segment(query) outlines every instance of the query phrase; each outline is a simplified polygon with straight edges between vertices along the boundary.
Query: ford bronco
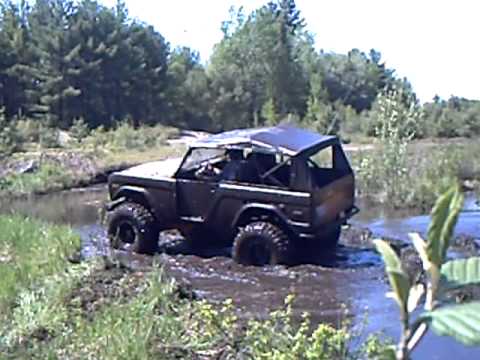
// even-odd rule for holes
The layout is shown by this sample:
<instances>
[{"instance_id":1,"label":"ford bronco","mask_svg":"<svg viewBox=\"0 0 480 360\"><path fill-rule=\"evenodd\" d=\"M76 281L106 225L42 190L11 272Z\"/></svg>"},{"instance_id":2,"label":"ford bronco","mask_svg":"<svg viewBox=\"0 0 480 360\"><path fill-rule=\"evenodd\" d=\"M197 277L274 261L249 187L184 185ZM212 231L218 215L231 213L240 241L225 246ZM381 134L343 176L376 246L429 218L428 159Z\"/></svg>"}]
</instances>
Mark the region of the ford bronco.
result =
<instances>
[{"instance_id":1,"label":"ford bronco","mask_svg":"<svg viewBox=\"0 0 480 360\"><path fill-rule=\"evenodd\" d=\"M111 175L109 179L109 192L111 200L108 204L107 229L111 244L114 248L127 249L142 253L153 253L158 250L159 234L163 230L178 229L187 241L195 246L220 245L232 245L232 256L235 261L246 265L287 264L293 260L295 254L303 249L325 249L334 247L338 241L342 225L359 210L355 205L355 186L354 175L338 138L334 136L323 136L313 132L288 125L280 125L275 127L235 130L209 136L198 140L190 146L184 157L143 164Z\"/></svg>"}]
</instances>

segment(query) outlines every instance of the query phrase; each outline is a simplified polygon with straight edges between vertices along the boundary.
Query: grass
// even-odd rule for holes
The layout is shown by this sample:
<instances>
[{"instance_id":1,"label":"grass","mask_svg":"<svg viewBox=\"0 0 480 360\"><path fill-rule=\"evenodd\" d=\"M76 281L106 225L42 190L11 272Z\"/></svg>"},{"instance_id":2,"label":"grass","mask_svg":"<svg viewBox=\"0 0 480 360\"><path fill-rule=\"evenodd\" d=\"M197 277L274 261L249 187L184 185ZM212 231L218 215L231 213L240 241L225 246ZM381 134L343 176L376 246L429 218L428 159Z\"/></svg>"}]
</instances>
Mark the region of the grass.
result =
<instances>
[{"instance_id":1,"label":"grass","mask_svg":"<svg viewBox=\"0 0 480 360\"><path fill-rule=\"evenodd\" d=\"M352 359L372 357L384 351L385 345L372 336L361 349L352 346L358 334L351 333L347 323L336 328L326 324L313 327L305 314L302 324L294 324L291 319L293 297L287 297L284 308L274 312L266 320L239 320L237 315L241 310L235 308L232 301L228 300L221 304L214 305L204 301L193 300L191 293L164 274L160 266L135 271L112 260L106 261L100 259L74 265L68 263L67 257L78 248L78 238L67 228L48 225L22 218L2 216L0 220L2 231L0 242L2 250L0 296L2 326L0 330L0 352L4 358L55 359L209 359L214 358L247 359Z\"/></svg>"},{"instance_id":2,"label":"grass","mask_svg":"<svg viewBox=\"0 0 480 360\"><path fill-rule=\"evenodd\" d=\"M64 271L68 266L68 257L74 254L80 248L80 240L70 229L65 227L48 225L18 216L0 216L0 321L4 318L22 290L32 287L41 279Z\"/></svg>"},{"instance_id":3,"label":"grass","mask_svg":"<svg viewBox=\"0 0 480 360\"><path fill-rule=\"evenodd\" d=\"M7 194L19 195L45 192L64 189L77 182L78 180L71 171L71 170L61 165L53 163L43 163L35 173L13 174L0 179L0 190L4 195Z\"/></svg>"}]
</instances>

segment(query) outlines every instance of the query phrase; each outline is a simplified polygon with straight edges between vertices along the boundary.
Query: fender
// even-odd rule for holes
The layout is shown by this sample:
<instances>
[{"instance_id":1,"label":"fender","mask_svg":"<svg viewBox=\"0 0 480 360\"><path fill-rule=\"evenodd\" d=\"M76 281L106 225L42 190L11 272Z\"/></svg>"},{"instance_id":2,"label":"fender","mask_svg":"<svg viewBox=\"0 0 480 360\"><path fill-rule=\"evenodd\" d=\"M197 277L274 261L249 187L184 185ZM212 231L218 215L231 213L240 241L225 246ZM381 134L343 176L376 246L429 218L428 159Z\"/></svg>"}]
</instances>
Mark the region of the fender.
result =
<instances>
[{"instance_id":1,"label":"fender","mask_svg":"<svg viewBox=\"0 0 480 360\"><path fill-rule=\"evenodd\" d=\"M141 187L133 186L121 186L112 196L112 201L106 205L106 209L109 211L113 210L115 207L125 202L128 198L132 198L132 193L135 197L139 197L143 201L140 201L152 209L153 209L152 204L150 200L150 195L148 191Z\"/></svg>"},{"instance_id":2,"label":"fender","mask_svg":"<svg viewBox=\"0 0 480 360\"><path fill-rule=\"evenodd\" d=\"M232 228L236 228L239 224L242 217L245 213L251 210L262 210L260 211L271 213L281 220L282 226L286 227L289 231L293 231L292 227L289 225L289 221L285 215L275 206L270 204L260 203L248 203L238 210L236 214L232 223Z\"/></svg>"}]
</instances>

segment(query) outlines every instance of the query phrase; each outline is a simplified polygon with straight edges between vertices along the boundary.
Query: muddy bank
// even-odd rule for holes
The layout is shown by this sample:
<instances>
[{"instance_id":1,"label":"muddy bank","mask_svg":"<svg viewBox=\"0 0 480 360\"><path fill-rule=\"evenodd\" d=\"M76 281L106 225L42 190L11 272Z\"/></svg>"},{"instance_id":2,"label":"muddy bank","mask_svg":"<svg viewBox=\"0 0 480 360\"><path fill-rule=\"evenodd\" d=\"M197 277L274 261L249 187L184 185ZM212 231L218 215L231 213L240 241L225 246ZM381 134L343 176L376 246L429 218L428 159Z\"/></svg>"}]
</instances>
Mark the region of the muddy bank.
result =
<instances>
[{"instance_id":1,"label":"muddy bank","mask_svg":"<svg viewBox=\"0 0 480 360\"><path fill-rule=\"evenodd\" d=\"M78 188L84 188L100 184L106 183L110 174L136 165L139 163L121 163L105 165L100 165L97 157L92 154L83 152L67 151L51 151L45 152L18 154L16 156L0 161L0 197L7 198L17 198L35 195L44 195L56 192ZM27 176L34 179L37 175L41 179L35 187L19 191L15 184L23 176ZM48 180L50 176L52 181Z\"/></svg>"}]
</instances>

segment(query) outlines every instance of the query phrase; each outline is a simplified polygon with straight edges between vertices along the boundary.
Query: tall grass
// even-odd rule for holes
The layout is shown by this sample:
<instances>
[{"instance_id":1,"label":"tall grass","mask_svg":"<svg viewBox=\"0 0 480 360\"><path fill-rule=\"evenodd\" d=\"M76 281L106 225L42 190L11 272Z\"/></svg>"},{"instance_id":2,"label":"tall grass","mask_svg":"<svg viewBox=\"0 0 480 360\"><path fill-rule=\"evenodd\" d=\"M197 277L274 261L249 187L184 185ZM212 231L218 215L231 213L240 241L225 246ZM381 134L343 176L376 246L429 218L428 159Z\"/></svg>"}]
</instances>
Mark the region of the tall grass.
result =
<instances>
[{"instance_id":1,"label":"tall grass","mask_svg":"<svg viewBox=\"0 0 480 360\"><path fill-rule=\"evenodd\" d=\"M374 149L351 154L352 165L356 171L358 183L357 187L360 196L368 198L374 202L398 208L414 208L426 210L432 207L439 195L446 191L454 181L468 181L478 187L480 180L480 162L476 161L476 155L480 150L480 143L471 141L462 141L461 143L437 144L408 143L406 149L391 156L392 148L385 150L382 146L376 147Z\"/></svg>"},{"instance_id":2,"label":"tall grass","mask_svg":"<svg viewBox=\"0 0 480 360\"><path fill-rule=\"evenodd\" d=\"M64 272L68 265L68 257L78 250L80 245L79 237L66 227L46 225L40 222L24 218L20 216L0 216L0 321L4 318L22 290L34 286L39 280L56 273Z\"/></svg>"}]
</instances>

